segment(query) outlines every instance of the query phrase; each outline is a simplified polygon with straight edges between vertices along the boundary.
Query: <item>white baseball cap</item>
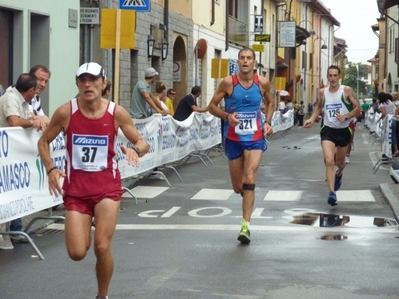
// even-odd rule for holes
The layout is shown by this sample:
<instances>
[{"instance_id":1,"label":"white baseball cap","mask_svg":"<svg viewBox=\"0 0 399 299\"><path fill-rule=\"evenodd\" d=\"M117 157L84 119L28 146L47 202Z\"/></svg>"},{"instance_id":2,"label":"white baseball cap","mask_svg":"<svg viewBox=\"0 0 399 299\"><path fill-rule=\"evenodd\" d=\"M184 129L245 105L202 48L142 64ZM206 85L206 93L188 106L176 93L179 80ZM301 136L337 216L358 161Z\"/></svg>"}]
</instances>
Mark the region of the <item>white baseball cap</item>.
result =
<instances>
[{"instance_id":1,"label":"white baseball cap","mask_svg":"<svg viewBox=\"0 0 399 299\"><path fill-rule=\"evenodd\" d=\"M105 71L98 63L94 62L89 62L81 65L77 71L76 75L76 79L77 78L83 74L89 74L95 77L101 77L106 78Z\"/></svg>"},{"instance_id":2,"label":"white baseball cap","mask_svg":"<svg viewBox=\"0 0 399 299\"><path fill-rule=\"evenodd\" d=\"M145 78L148 78L159 75L159 73L152 67L148 68L145 72Z\"/></svg>"}]
</instances>

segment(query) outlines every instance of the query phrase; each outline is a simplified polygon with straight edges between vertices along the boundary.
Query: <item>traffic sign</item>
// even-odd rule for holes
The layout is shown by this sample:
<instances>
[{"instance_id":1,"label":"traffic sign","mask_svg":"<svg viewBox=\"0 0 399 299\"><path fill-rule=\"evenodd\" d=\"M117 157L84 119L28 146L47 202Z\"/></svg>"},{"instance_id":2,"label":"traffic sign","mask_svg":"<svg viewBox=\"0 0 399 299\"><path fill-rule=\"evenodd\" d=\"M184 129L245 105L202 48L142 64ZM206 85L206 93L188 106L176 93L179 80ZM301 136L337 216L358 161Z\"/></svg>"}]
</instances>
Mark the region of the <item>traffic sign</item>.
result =
<instances>
[{"instance_id":1,"label":"traffic sign","mask_svg":"<svg viewBox=\"0 0 399 299\"><path fill-rule=\"evenodd\" d=\"M151 9L151 1L149 0L119 0L119 7L120 9L137 10L135 11L149 12Z\"/></svg>"},{"instance_id":2,"label":"traffic sign","mask_svg":"<svg viewBox=\"0 0 399 299\"><path fill-rule=\"evenodd\" d=\"M253 40L260 42L270 42L270 36L271 38L270 34L255 34L255 39Z\"/></svg>"},{"instance_id":3,"label":"traffic sign","mask_svg":"<svg viewBox=\"0 0 399 299\"><path fill-rule=\"evenodd\" d=\"M100 13L99 8L80 8L80 24L91 24L89 25L99 24L99 17Z\"/></svg>"},{"instance_id":4,"label":"traffic sign","mask_svg":"<svg viewBox=\"0 0 399 299\"><path fill-rule=\"evenodd\" d=\"M255 15L254 24L254 32L262 33L263 31L263 15Z\"/></svg>"}]
</instances>

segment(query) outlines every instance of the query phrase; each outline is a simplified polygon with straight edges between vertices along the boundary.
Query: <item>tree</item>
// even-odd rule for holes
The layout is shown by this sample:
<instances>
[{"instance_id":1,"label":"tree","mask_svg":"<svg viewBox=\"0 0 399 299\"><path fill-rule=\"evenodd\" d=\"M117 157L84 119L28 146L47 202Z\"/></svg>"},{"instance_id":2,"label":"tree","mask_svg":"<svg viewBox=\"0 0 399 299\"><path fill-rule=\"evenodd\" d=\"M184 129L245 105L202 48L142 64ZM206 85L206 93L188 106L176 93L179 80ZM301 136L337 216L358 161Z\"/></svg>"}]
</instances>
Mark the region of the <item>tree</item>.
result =
<instances>
[{"instance_id":1,"label":"tree","mask_svg":"<svg viewBox=\"0 0 399 299\"><path fill-rule=\"evenodd\" d=\"M368 93L365 88L366 86L366 82L361 78L364 78L364 74L367 74L367 66L363 65L360 63L354 64L356 63L351 62L350 61L345 69L344 79L342 80L342 84L345 85L349 86L353 89L355 96L358 94L360 98L366 96L367 98L368 94ZM359 72L358 74L357 67L359 67ZM371 89L369 88L369 86L367 90ZM356 89L359 88L359 90Z\"/></svg>"}]
</instances>

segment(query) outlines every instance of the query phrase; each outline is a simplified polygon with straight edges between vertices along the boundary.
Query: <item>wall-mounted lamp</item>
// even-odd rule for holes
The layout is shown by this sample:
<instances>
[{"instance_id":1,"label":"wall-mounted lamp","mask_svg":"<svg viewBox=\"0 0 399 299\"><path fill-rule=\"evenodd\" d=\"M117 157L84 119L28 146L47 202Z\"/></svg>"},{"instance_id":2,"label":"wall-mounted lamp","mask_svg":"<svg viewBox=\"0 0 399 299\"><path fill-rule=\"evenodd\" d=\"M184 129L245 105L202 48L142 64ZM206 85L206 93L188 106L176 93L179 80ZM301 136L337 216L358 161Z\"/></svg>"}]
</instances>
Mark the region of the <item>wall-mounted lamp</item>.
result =
<instances>
[{"instance_id":1,"label":"wall-mounted lamp","mask_svg":"<svg viewBox=\"0 0 399 299\"><path fill-rule=\"evenodd\" d=\"M154 46L155 40L153 36L152 35L148 35L147 42L147 48L148 60L150 60L153 55L154 51Z\"/></svg>"},{"instance_id":2,"label":"wall-mounted lamp","mask_svg":"<svg viewBox=\"0 0 399 299\"><path fill-rule=\"evenodd\" d=\"M317 38L313 40L314 43L317 39L321 39L323 42L323 46L322 44L321 49L328 49L328 48L325 41L322 37L318 36L319 37L315 37Z\"/></svg>"},{"instance_id":3,"label":"wall-mounted lamp","mask_svg":"<svg viewBox=\"0 0 399 299\"><path fill-rule=\"evenodd\" d=\"M162 60L165 60L167 58L168 52L168 46L169 44L166 39L162 39L162 47L161 56Z\"/></svg>"},{"instance_id":4,"label":"wall-mounted lamp","mask_svg":"<svg viewBox=\"0 0 399 299\"><path fill-rule=\"evenodd\" d=\"M306 25L305 29L309 32L310 35L315 35L316 33L316 31L312 29L307 30ZM307 20L303 20L299 23L298 27L299 26L304 22L308 22L311 26L312 28L313 26L313 25L311 21Z\"/></svg>"}]
</instances>

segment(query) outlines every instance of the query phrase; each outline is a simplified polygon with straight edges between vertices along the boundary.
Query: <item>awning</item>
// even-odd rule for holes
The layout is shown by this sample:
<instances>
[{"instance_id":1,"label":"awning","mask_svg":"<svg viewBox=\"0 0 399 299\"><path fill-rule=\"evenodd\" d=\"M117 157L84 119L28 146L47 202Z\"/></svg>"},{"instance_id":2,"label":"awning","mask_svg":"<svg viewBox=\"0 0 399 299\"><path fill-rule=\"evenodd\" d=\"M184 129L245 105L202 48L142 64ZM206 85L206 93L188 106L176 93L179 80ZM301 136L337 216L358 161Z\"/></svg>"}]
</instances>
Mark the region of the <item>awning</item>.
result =
<instances>
[{"instance_id":1,"label":"awning","mask_svg":"<svg viewBox=\"0 0 399 299\"><path fill-rule=\"evenodd\" d=\"M387 9L393 6L398 5L399 5L399 0L377 0L377 5L379 9L379 12L382 13Z\"/></svg>"},{"instance_id":2,"label":"awning","mask_svg":"<svg viewBox=\"0 0 399 299\"><path fill-rule=\"evenodd\" d=\"M290 65L285 61L285 59L279 56L277 56L277 68L286 68Z\"/></svg>"},{"instance_id":3,"label":"awning","mask_svg":"<svg viewBox=\"0 0 399 299\"><path fill-rule=\"evenodd\" d=\"M306 29L297 25L296 26L296 42L297 46L298 46L302 45L305 40L311 35Z\"/></svg>"}]
</instances>

